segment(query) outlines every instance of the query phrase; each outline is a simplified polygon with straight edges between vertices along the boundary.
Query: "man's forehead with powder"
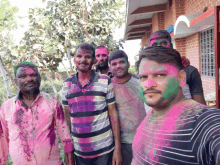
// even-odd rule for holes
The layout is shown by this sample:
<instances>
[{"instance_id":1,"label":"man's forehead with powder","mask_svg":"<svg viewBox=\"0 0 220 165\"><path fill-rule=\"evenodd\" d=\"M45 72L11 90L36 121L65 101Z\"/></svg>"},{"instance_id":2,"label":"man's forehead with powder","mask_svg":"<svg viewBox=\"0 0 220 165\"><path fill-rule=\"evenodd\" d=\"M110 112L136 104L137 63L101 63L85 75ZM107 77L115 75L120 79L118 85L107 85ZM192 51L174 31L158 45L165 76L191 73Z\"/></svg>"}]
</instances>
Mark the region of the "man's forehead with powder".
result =
<instances>
[{"instance_id":1,"label":"man's forehead with powder","mask_svg":"<svg viewBox=\"0 0 220 165\"><path fill-rule=\"evenodd\" d=\"M171 64L167 63L161 63L161 64L154 61L148 60L147 58L143 58L140 64L139 70L139 74L141 75L146 73L151 74L161 74L165 73L171 76L176 76L178 73L179 72L177 67ZM147 62L153 62L149 67L149 64Z\"/></svg>"},{"instance_id":2,"label":"man's forehead with powder","mask_svg":"<svg viewBox=\"0 0 220 165\"><path fill-rule=\"evenodd\" d=\"M109 54L107 49L108 48L102 47L95 50L95 55L102 54L110 55Z\"/></svg>"},{"instance_id":3,"label":"man's forehead with powder","mask_svg":"<svg viewBox=\"0 0 220 165\"><path fill-rule=\"evenodd\" d=\"M91 54L92 56L92 50L85 49L79 48L76 50L76 53L80 53L81 55L81 53L86 54Z\"/></svg>"}]
</instances>

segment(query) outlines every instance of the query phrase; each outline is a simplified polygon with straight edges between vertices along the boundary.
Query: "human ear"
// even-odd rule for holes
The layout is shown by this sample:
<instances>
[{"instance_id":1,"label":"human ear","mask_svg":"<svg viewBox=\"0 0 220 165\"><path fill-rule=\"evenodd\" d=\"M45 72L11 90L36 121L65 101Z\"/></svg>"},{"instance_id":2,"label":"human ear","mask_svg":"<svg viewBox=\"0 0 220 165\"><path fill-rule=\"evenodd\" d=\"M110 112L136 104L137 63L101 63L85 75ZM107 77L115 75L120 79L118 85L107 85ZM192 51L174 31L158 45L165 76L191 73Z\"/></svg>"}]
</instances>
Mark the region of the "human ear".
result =
<instances>
[{"instance_id":1,"label":"human ear","mask_svg":"<svg viewBox=\"0 0 220 165\"><path fill-rule=\"evenodd\" d=\"M18 83L16 78L14 78L14 81L17 86L18 86Z\"/></svg>"},{"instance_id":2,"label":"human ear","mask_svg":"<svg viewBox=\"0 0 220 165\"><path fill-rule=\"evenodd\" d=\"M181 87L184 87L186 83L186 72L184 70L180 70L178 74L178 78L179 84Z\"/></svg>"}]
</instances>

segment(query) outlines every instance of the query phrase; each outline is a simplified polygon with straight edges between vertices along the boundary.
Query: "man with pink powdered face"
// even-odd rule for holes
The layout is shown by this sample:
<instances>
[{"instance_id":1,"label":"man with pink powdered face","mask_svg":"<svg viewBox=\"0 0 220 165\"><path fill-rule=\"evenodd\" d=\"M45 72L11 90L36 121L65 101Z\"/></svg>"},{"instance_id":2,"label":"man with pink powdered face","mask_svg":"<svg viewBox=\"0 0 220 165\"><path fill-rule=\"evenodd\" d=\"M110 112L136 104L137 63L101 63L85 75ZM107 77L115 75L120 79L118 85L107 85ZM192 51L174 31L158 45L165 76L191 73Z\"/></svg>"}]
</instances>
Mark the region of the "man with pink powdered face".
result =
<instances>
[{"instance_id":1,"label":"man with pink powdered face","mask_svg":"<svg viewBox=\"0 0 220 165\"><path fill-rule=\"evenodd\" d=\"M16 66L14 70L15 76L15 82L20 90L16 96L3 103L0 109L0 165L5 165L9 153L14 165L52 165L62 165L62 159L59 151L57 132L62 143L67 159L69 165L74 165L72 150L74 150L70 133L64 115L63 109L58 99L39 90L41 78L36 65L30 62L22 62Z\"/></svg>"},{"instance_id":2,"label":"man with pink powdered face","mask_svg":"<svg viewBox=\"0 0 220 165\"><path fill-rule=\"evenodd\" d=\"M99 74L104 74L110 77L111 79L113 76L113 74L108 64L109 53L108 49L104 46L99 46L95 49L95 53L96 63L94 66L96 67L96 72L101 73Z\"/></svg>"},{"instance_id":3,"label":"man with pink powdered face","mask_svg":"<svg viewBox=\"0 0 220 165\"><path fill-rule=\"evenodd\" d=\"M182 56L183 69L186 73L187 78L186 80L186 84L183 88L183 93L187 98L191 98L196 101L202 104L206 105L206 103L204 97L203 89L202 84L201 77L199 72L198 69L191 65L190 64L189 60L184 56ZM157 46L161 46L166 47L173 48L173 46L171 42L171 37L167 30L158 30L151 34L151 35L149 39L149 44L154 47Z\"/></svg>"},{"instance_id":4,"label":"man with pink powdered face","mask_svg":"<svg viewBox=\"0 0 220 165\"><path fill-rule=\"evenodd\" d=\"M174 49L159 46L157 47L149 47L141 51L136 66L140 79L139 83L140 87L140 94L147 105L153 108L147 113L147 115L138 128L132 145L133 155L133 159L131 165L143 165L154 164L159 165L164 164L175 165L173 164L184 165L207 165L220 164L220 110L201 104L191 99L186 98L183 94L182 88L186 83L186 74L183 69L181 57L178 51Z\"/></svg>"}]
</instances>

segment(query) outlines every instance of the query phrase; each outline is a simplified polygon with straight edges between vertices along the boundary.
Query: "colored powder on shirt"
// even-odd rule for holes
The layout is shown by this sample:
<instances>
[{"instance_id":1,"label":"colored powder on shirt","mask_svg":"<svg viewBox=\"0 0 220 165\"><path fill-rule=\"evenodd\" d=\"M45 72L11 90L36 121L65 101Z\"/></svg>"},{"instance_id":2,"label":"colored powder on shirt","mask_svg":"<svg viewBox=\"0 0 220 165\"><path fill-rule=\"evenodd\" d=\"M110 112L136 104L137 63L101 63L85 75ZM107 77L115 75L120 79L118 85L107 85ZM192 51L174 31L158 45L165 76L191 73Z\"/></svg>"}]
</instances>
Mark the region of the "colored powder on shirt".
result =
<instances>
[{"instance_id":1,"label":"colored powder on shirt","mask_svg":"<svg viewBox=\"0 0 220 165\"><path fill-rule=\"evenodd\" d=\"M32 153L28 144L28 133L24 131L24 127L23 124L24 122L22 120L24 115L24 111L20 108L21 109L16 110L15 117L15 124L18 124L18 126L20 130L20 137L22 144L21 144L23 147L24 152L26 155L26 157L27 161L31 161L31 155Z\"/></svg>"},{"instance_id":2,"label":"colored powder on shirt","mask_svg":"<svg viewBox=\"0 0 220 165\"><path fill-rule=\"evenodd\" d=\"M0 138L3 132L3 130L1 122L0 123Z\"/></svg>"},{"instance_id":3,"label":"colored powder on shirt","mask_svg":"<svg viewBox=\"0 0 220 165\"><path fill-rule=\"evenodd\" d=\"M64 121L64 114L62 106L60 105L57 109L57 118L63 121Z\"/></svg>"},{"instance_id":4,"label":"colored powder on shirt","mask_svg":"<svg viewBox=\"0 0 220 165\"><path fill-rule=\"evenodd\" d=\"M50 138L50 142L51 148L55 143L56 136L55 131L55 127L54 129L55 125L55 120L53 117L53 119L50 126L49 127L50 133L49 131L48 138Z\"/></svg>"},{"instance_id":5,"label":"colored powder on shirt","mask_svg":"<svg viewBox=\"0 0 220 165\"><path fill-rule=\"evenodd\" d=\"M151 159L155 159L156 148L158 148L160 149L156 151L158 151L162 149L162 147L166 146L170 146L170 142L164 139L168 139L167 137L165 138L165 133L163 132L166 132L166 134L172 134L177 128L176 124L181 125L183 124L183 120L182 119L182 123L177 123L177 122L179 119L178 115L181 114L184 109L184 105L182 103L180 106L180 104L176 106L175 106L168 112L164 115L166 116L160 129L158 130L157 135L158 136L154 137L156 142L157 142L156 147L152 147L150 153L149 152L149 156ZM160 123L158 122L158 124L162 124ZM159 154L158 152L157 154Z\"/></svg>"}]
</instances>

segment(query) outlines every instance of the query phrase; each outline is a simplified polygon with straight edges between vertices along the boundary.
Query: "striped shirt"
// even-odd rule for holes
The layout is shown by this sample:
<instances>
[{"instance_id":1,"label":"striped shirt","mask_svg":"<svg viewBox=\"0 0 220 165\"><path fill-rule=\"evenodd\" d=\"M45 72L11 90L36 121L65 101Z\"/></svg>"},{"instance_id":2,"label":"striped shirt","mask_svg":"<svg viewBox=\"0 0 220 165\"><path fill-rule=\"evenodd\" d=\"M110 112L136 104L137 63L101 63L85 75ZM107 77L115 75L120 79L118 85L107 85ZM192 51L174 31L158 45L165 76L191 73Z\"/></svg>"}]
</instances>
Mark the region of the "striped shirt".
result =
<instances>
[{"instance_id":1,"label":"striped shirt","mask_svg":"<svg viewBox=\"0 0 220 165\"><path fill-rule=\"evenodd\" d=\"M115 103L115 99L112 85L111 80L108 76L96 73L92 70L92 75L88 83L83 88L77 79L77 74L65 80L63 84L62 95L62 102L64 106L69 106L71 122L71 131L74 143L74 153L78 156L85 158L94 158L110 152L114 149L113 135L108 114L108 105Z\"/></svg>"},{"instance_id":2,"label":"striped shirt","mask_svg":"<svg viewBox=\"0 0 220 165\"><path fill-rule=\"evenodd\" d=\"M188 99L181 102L173 106L171 110L163 114L155 115L150 111L137 130L133 144L132 148L133 150L133 156L132 165L146 165L150 164L167 165L172 165L176 164L181 165L212 165L220 163L220 110L218 109L208 107L204 105L198 103L192 100Z\"/></svg>"}]
</instances>

